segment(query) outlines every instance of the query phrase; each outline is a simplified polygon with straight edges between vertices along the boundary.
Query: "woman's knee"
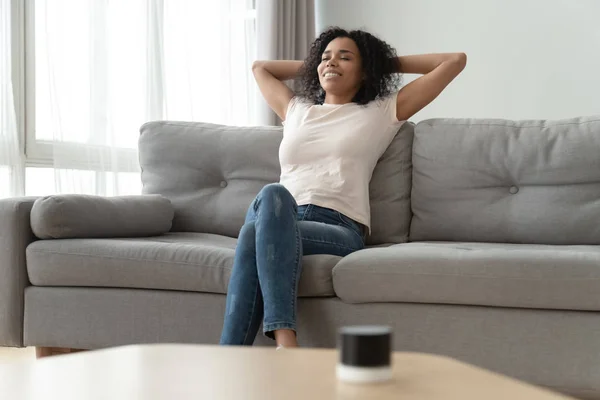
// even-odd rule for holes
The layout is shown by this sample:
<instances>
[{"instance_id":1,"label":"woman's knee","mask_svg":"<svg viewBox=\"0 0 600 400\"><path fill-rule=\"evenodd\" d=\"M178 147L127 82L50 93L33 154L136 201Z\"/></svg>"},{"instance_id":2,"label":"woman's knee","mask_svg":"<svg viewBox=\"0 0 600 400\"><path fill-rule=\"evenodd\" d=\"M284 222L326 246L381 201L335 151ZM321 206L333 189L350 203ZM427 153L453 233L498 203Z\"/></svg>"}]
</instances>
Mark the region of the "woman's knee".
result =
<instances>
[{"instance_id":1,"label":"woman's knee","mask_svg":"<svg viewBox=\"0 0 600 400\"><path fill-rule=\"evenodd\" d=\"M265 203L273 206L277 209L283 207L297 207L295 200L289 191L282 185L277 183L272 183L274 184L269 184L264 187L259 194L260 203Z\"/></svg>"},{"instance_id":2,"label":"woman's knee","mask_svg":"<svg viewBox=\"0 0 600 400\"><path fill-rule=\"evenodd\" d=\"M278 196L282 198L293 198L291 194L282 184L276 183L272 183L263 187L259 195L265 196L269 196L271 197Z\"/></svg>"}]
</instances>

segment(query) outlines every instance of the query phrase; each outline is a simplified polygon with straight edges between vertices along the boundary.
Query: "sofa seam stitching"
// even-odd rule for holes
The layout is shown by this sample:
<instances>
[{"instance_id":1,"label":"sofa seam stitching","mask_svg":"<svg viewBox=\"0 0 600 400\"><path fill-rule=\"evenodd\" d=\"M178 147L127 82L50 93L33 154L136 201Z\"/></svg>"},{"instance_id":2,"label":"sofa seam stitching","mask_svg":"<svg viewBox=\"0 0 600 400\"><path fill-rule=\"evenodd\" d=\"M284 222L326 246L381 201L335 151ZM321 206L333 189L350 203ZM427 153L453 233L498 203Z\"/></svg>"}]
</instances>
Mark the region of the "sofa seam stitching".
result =
<instances>
[{"instance_id":1,"label":"sofa seam stitching","mask_svg":"<svg viewBox=\"0 0 600 400\"><path fill-rule=\"evenodd\" d=\"M515 280L538 281L548 280L553 281L563 281L567 280L570 281L595 280L600 280L600 278L557 278L553 279L541 278L525 278L503 277L495 277L480 275L458 275L454 274L432 273L406 273L384 272L371 271L367 274L363 274L366 276L369 276L373 274L382 275L415 276L413 275L430 276L459 277L473 278L488 279L492 279L496 280L498 279ZM339 270L349 271L337 266L333 269L340 271ZM357 275L361 275L360 273Z\"/></svg>"},{"instance_id":2,"label":"sofa seam stitching","mask_svg":"<svg viewBox=\"0 0 600 400\"><path fill-rule=\"evenodd\" d=\"M66 256L75 256L92 257L104 259L123 260L131 261L154 262L159 262L168 264L172 264L192 266L198 266L219 269L223 268L231 270L233 268L230 267L215 265L195 264L191 263L176 261L165 261L153 259L135 258L123 257L119 257L99 255L88 254L67 252L68 253L34 249L36 250L28 250L33 252Z\"/></svg>"}]
</instances>

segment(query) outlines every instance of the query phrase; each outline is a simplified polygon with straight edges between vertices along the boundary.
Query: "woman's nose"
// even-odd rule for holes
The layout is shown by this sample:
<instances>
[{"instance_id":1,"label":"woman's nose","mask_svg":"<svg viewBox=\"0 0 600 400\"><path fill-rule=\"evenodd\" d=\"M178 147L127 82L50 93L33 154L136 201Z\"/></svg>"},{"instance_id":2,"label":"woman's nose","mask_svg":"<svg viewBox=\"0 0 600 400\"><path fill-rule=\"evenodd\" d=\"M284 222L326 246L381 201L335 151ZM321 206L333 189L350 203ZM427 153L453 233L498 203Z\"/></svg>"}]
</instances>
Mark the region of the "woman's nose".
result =
<instances>
[{"instance_id":1,"label":"woman's nose","mask_svg":"<svg viewBox=\"0 0 600 400\"><path fill-rule=\"evenodd\" d=\"M334 65L332 66L337 66L337 62L333 59L329 59L331 60L328 60L327 65L327 67L331 66Z\"/></svg>"}]
</instances>

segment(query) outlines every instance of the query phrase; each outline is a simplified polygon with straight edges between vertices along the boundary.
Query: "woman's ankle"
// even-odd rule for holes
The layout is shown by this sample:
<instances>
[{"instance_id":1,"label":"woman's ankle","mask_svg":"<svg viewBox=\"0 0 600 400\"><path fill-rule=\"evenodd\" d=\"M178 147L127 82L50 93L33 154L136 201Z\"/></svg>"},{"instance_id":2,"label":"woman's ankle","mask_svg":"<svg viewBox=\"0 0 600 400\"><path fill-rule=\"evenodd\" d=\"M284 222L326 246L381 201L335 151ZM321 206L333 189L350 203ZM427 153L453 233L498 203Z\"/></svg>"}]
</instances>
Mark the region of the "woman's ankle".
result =
<instances>
[{"instance_id":1,"label":"woman's ankle","mask_svg":"<svg viewBox=\"0 0 600 400\"><path fill-rule=\"evenodd\" d=\"M290 347L298 347L298 345L295 331L288 329L282 329L273 331L275 338L277 346L282 346L287 348Z\"/></svg>"}]
</instances>

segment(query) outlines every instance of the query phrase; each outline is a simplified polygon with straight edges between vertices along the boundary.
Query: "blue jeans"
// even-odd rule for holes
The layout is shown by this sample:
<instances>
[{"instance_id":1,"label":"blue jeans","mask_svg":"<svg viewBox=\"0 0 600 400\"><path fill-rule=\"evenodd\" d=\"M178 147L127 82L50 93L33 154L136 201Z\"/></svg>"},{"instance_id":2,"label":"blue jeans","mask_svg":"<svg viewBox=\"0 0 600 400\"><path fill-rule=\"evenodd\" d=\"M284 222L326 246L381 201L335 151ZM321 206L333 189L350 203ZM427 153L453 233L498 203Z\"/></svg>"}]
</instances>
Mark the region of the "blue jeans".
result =
<instances>
[{"instance_id":1,"label":"blue jeans","mask_svg":"<svg viewBox=\"0 0 600 400\"><path fill-rule=\"evenodd\" d=\"M312 205L298 206L289 191L279 184L271 184L264 187L250 206L243 226L240 231L227 295L225 317L220 343L228 345L252 345L262 321L265 335L274 339L273 331L280 329L296 330L297 290L300 276L302 255L323 254L345 256L364 247L364 238L361 225L337 211Z\"/></svg>"}]
</instances>

